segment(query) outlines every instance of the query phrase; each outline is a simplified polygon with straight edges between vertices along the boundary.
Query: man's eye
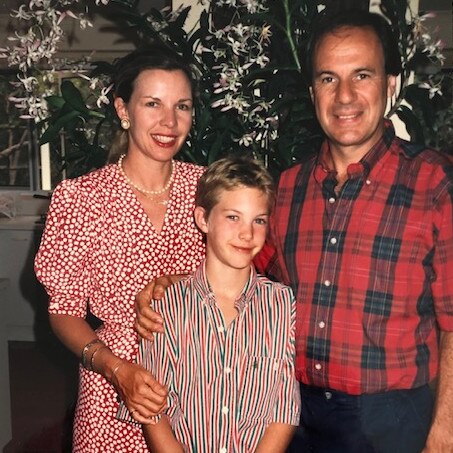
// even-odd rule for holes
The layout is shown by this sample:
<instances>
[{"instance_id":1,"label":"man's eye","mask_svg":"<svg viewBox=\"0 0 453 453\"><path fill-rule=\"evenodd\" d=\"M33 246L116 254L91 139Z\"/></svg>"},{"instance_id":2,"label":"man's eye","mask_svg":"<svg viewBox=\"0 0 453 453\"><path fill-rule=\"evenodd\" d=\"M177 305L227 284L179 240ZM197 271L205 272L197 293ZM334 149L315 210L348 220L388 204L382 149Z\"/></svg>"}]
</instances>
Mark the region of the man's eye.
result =
<instances>
[{"instance_id":1,"label":"man's eye","mask_svg":"<svg viewBox=\"0 0 453 453\"><path fill-rule=\"evenodd\" d=\"M146 106L151 107L155 107L159 104L155 101L150 101L146 103Z\"/></svg>"},{"instance_id":2,"label":"man's eye","mask_svg":"<svg viewBox=\"0 0 453 453\"><path fill-rule=\"evenodd\" d=\"M328 77L324 77L321 79L321 83L326 84L332 83L334 80L334 78L329 76Z\"/></svg>"},{"instance_id":3,"label":"man's eye","mask_svg":"<svg viewBox=\"0 0 453 453\"><path fill-rule=\"evenodd\" d=\"M360 81L361 80L369 78L369 75L364 73L360 73L360 75L359 73L357 77Z\"/></svg>"},{"instance_id":4,"label":"man's eye","mask_svg":"<svg viewBox=\"0 0 453 453\"><path fill-rule=\"evenodd\" d=\"M238 216L234 215L228 215L227 218L234 221L238 220Z\"/></svg>"}]
</instances>

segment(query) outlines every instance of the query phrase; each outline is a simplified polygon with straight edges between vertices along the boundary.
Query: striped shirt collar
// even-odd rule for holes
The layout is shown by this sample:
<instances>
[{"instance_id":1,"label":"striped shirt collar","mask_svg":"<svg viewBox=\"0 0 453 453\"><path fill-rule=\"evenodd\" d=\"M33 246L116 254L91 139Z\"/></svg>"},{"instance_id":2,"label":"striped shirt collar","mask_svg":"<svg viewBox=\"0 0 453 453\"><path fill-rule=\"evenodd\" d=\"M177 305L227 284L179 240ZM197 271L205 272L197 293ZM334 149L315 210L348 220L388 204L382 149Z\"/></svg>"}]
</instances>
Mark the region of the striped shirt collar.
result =
<instances>
[{"instance_id":1,"label":"striped shirt collar","mask_svg":"<svg viewBox=\"0 0 453 453\"><path fill-rule=\"evenodd\" d=\"M360 161L349 165L347 170L350 178L363 176L365 179L372 170L388 151L393 152L404 152L401 148L391 146L394 140L395 132L392 122L386 119L384 122L384 132L382 136L379 140ZM314 174L316 180L321 184L328 175L335 176L337 172L332 168L331 159L330 148L328 140L324 140L318 158Z\"/></svg>"},{"instance_id":2,"label":"striped shirt collar","mask_svg":"<svg viewBox=\"0 0 453 453\"><path fill-rule=\"evenodd\" d=\"M194 287L203 302L210 305L216 303L214 294L207 279L206 270L206 261L194 272L193 277L193 281ZM240 312L242 312L252 299L257 283L257 274L254 266L250 266L250 276L239 296L235 302L235 308Z\"/></svg>"}]
</instances>

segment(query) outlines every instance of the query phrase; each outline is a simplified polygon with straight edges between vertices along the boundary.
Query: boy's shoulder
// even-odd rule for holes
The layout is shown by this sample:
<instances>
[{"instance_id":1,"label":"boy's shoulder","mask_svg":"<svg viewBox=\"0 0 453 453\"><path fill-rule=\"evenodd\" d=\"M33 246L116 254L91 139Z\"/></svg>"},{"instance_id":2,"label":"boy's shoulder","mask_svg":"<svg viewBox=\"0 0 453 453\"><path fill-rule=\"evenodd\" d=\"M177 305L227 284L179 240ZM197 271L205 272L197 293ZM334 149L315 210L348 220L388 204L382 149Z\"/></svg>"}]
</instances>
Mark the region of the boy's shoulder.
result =
<instances>
[{"instance_id":1,"label":"boy's shoulder","mask_svg":"<svg viewBox=\"0 0 453 453\"><path fill-rule=\"evenodd\" d=\"M287 294L291 297L293 297L293 293L292 289L288 286L282 283L270 280L270 279L263 275L259 274L257 276L257 284L269 290L273 290L275 292L286 294Z\"/></svg>"}]
</instances>

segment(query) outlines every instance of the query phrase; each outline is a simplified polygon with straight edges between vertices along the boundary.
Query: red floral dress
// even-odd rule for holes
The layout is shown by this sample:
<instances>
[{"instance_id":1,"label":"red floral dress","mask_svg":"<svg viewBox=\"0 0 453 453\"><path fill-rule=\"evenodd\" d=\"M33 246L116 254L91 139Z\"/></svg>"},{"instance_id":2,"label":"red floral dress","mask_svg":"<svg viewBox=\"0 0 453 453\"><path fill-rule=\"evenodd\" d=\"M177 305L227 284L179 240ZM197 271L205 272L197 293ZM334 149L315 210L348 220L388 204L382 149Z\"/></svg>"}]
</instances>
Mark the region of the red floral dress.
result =
<instances>
[{"instance_id":1,"label":"red floral dress","mask_svg":"<svg viewBox=\"0 0 453 453\"><path fill-rule=\"evenodd\" d=\"M194 198L197 182L204 168L176 161L174 181L161 233L156 231L133 192L116 165L110 165L76 179L64 181L55 189L49 209L45 231L35 262L35 272L49 294L49 313L85 317L88 309L104 323L96 332L117 356L133 362L137 349L137 336L133 329L134 313L134 297L149 281L161 275L193 272L198 267L205 253L202 237L193 220ZM117 395L112 385L100 375L80 368L79 394L74 423L73 451L86 453L103 452L148 452L140 427L116 420Z\"/></svg>"}]
</instances>

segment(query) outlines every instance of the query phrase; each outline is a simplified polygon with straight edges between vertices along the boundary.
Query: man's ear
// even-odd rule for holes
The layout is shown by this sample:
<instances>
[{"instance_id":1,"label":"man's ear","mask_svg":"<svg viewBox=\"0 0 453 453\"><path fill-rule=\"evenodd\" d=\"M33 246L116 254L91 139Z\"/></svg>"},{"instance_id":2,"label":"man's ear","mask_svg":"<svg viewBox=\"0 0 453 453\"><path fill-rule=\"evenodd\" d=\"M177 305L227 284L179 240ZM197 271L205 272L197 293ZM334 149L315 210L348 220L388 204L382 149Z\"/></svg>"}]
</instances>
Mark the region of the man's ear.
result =
<instances>
[{"instance_id":1,"label":"man's ear","mask_svg":"<svg viewBox=\"0 0 453 453\"><path fill-rule=\"evenodd\" d=\"M206 234L208 231L208 225L206 216L206 212L204 208L200 206L197 206L194 211L194 216L196 224L201 231Z\"/></svg>"},{"instance_id":2,"label":"man's ear","mask_svg":"<svg viewBox=\"0 0 453 453\"><path fill-rule=\"evenodd\" d=\"M393 97L394 94L396 89L396 84L397 76L393 75L387 75L387 97L389 98Z\"/></svg>"},{"instance_id":3,"label":"man's ear","mask_svg":"<svg viewBox=\"0 0 453 453\"><path fill-rule=\"evenodd\" d=\"M313 86L309 86L309 92L312 103L314 103L314 99Z\"/></svg>"}]
</instances>

